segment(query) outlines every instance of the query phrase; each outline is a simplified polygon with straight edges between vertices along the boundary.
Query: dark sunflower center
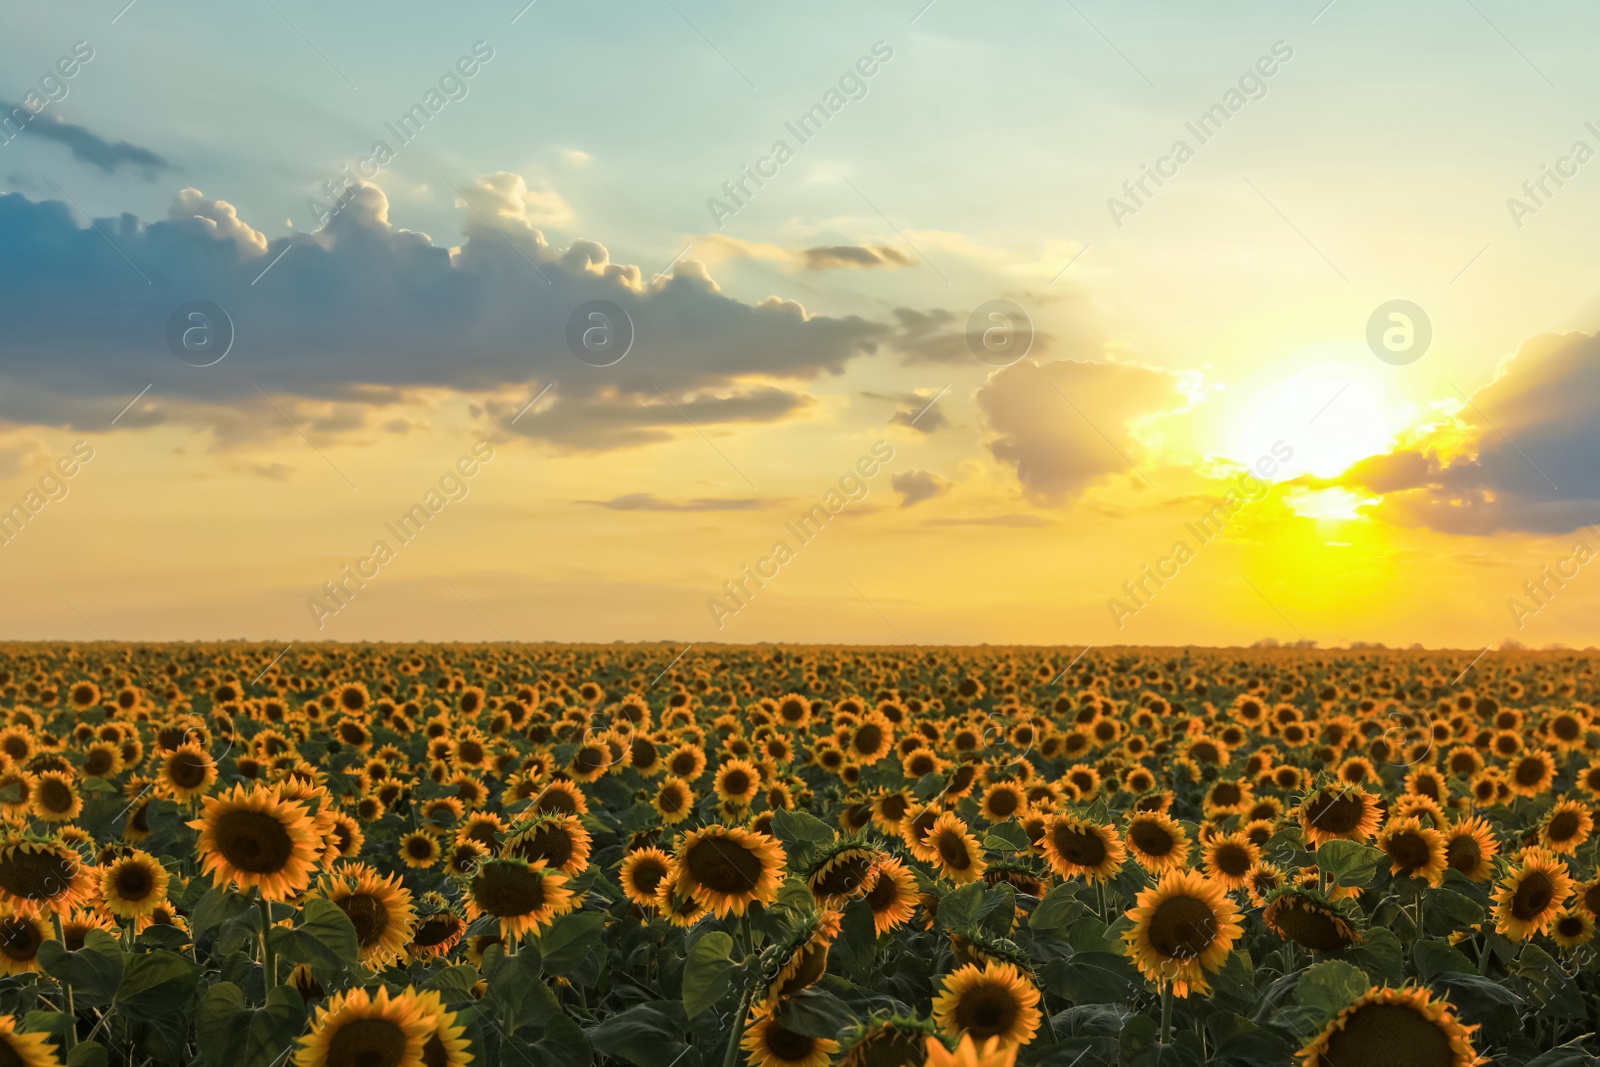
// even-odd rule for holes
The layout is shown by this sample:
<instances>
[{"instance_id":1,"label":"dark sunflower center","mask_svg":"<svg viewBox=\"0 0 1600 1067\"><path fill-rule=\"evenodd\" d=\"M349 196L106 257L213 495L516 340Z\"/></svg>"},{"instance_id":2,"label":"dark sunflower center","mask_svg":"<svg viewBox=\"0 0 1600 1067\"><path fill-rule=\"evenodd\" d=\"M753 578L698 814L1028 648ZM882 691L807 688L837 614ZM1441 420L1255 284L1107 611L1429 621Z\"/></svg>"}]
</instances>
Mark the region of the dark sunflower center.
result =
<instances>
[{"instance_id":1,"label":"dark sunflower center","mask_svg":"<svg viewBox=\"0 0 1600 1067\"><path fill-rule=\"evenodd\" d=\"M1404 1064L1419 1067L1449 1067L1457 1061L1448 1036L1440 1027L1409 1007L1399 1005L1372 1003L1362 1007L1345 1020L1343 1028L1334 1032L1319 1060L1319 1067L1358 1064L1379 1066Z\"/></svg>"},{"instance_id":2,"label":"dark sunflower center","mask_svg":"<svg viewBox=\"0 0 1600 1067\"><path fill-rule=\"evenodd\" d=\"M83 767L86 776L100 777L108 773L113 765L112 754L106 749L96 749L92 750Z\"/></svg>"},{"instance_id":3,"label":"dark sunflower center","mask_svg":"<svg viewBox=\"0 0 1600 1067\"><path fill-rule=\"evenodd\" d=\"M946 830L941 832L936 840L936 846L941 859L945 865L955 870L965 870L971 867L972 859L961 833L955 830Z\"/></svg>"},{"instance_id":4,"label":"dark sunflower center","mask_svg":"<svg viewBox=\"0 0 1600 1067\"><path fill-rule=\"evenodd\" d=\"M401 1028L389 1020L376 1018L362 1018L352 1020L338 1027L328 1044L325 1062L330 1067L397 1067L405 1061L408 1048L407 1036Z\"/></svg>"},{"instance_id":5,"label":"dark sunflower center","mask_svg":"<svg viewBox=\"0 0 1600 1067\"><path fill-rule=\"evenodd\" d=\"M1067 826L1058 826L1051 831L1051 840L1060 854L1068 863L1087 868L1096 868L1105 860L1107 853L1105 844L1098 835Z\"/></svg>"},{"instance_id":6,"label":"dark sunflower center","mask_svg":"<svg viewBox=\"0 0 1600 1067\"><path fill-rule=\"evenodd\" d=\"M813 890L823 896L837 896L850 893L861 886L872 868L874 861L872 856L856 852L843 854L835 858L813 883Z\"/></svg>"},{"instance_id":7,"label":"dark sunflower center","mask_svg":"<svg viewBox=\"0 0 1600 1067\"><path fill-rule=\"evenodd\" d=\"M659 804L662 811L667 814L674 814L680 811L686 806L687 798L681 789L675 787L662 790L659 796Z\"/></svg>"},{"instance_id":8,"label":"dark sunflower center","mask_svg":"<svg viewBox=\"0 0 1600 1067\"><path fill-rule=\"evenodd\" d=\"M169 760L167 768L168 778L177 786L184 789L198 788L204 783L208 764L191 753L179 753Z\"/></svg>"},{"instance_id":9,"label":"dark sunflower center","mask_svg":"<svg viewBox=\"0 0 1600 1067\"><path fill-rule=\"evenodd\" d=\"M291 859L294 849L293 839L282 823L270 814L249 810L237 810L223 813L213 825L218 849L226 861L237 869L250 873L270 873L282 870Z\"/></svg>"},{"instance_id":10,"label":"dark sunflower center","mask_svg":"<svg viewBox=\"0 0 1600 1067\"><path fill-rule=\"evenodd\" d=\"M1426 841L1418 834L1407 831L1393 835L1385 842L1385 850L1391 860L1405 871L1413 871L1427 866L1431 858L1431 851Z\"/></svg>"},{"instance_id":11,"label":"dark sunflower center","mask_svg":"<svg viewBox=\"0 0 1600 1067\"><path fill-rule=\"evenodd\" d=\"M816 1046L816 1039L787 1029L778 1024L774 1021L763 1034L763 1042L779 1063L802 1063L811 1056Z\"/></svg>"},{"instance_id":12,"label":"dark sunflower center","mask_svg":"<svg viewBox=\"0 0 1600 1067\"><path fill-rule=\"evenodd\" d=\"M1365 813L1365 806L1357 799L1347 794L1331 794L1324 791L1308 803L1307 815L1311 825L1331 834L1344 834L1352 832L1359 826Z\"/></svg>"},{"instance_id":13,"label":"dark sunflower center","mask_svg":"<svg viewBox=\"0 0 1600 1067\"><path fill-rule=\"evenodd\" d=\"M131 902L144 901L154 889L154 880L149 870L140 863L127 863L117 869L114 880L115 892L120 899Z\"/></svg>"},{"instance_id":14,"label":"dark sunflower center","mask_svg":"<svg viewBox=\"0 0 1600 1067\"><path fill-rule=\"evenodd\" d=\"M1180 895L1169 898L1158 904L1149 920L1149 939L1156 952L1168 958L1183 960L1197 956L1211 945L1215 939L1217 924L1216 916L1209 904L1194 897Z\"/></svg>"},{"instance_id":15,"label":"dark sunflower center","mask_svg":"<svg viewBox=\"0 0 1600 1067\"><path fill-rule=\"evenodd\" d=\"M42 900L54 896L70 883L79 867L74 858L51 852L28 852L16 851L0 862L0 887L12 895L30 900Z\"/></svg>"},{"instance_id":16,"label":"dark sunflower center","mask_svg":"<svg viewBox=\"0 0 1600 1067\"><path fill-rule=\"evenodd\" d=\"M989 981L981 982L962 993L957 1002L954 1015L957 1028L970 1032L975 1041L981 1042L990 1037L1010 1031L1021 1012L1021 1005L1009 988Z\"/></svg>"},{"instance_id":17,"label":"dark sunflower center","mask_svg":"<svg viewBox=\"0 0 1600 1067\"><path fill-rule=\"evenodd\" d=\"M1555 932L1564 937L1573 938L1581 936L1584 931L1584 924L1581 918L1576 915L1568 915L1558 919L1555 925Z\"/></svg>"},{"instance_id":18,"label":"dark sunflower center","mask_svg":"<svg viewBox=\"0 0 1600 1067\"><path fill-rule=\"evenodd\" d=\"M39 783L37 795L39 802L48 810L54 812L63 812L70 811L75 801L75 795L70 785L55 778L47 778Z\"/></svg>"},{"instance_id":19,"label":"dark sunflower center","mask_svg":"<svg viewBox=\"0 0 1600 1067\"><path fill-rule=\"evenodd\" d=\"M1563 843L1577 835L1581 824L1579 816L1570 810L1562 810L1548 824L1547 833L1550 840L1556 843Z\"/></svg>"},{"instance_id":20,"label":"dark sunflower center","mask_svg":"<svg viewBox=\"0 0 1600 1067\"><path fill-rule=\"evenodd\" d=\"M34 923L20 918L12 917L0 921L0 953L14 960L21 961L32 961L36 956L43 939Z\"/></svg>"},{"instance_id":21,"label":"dark sunflower center","mask_svg":"<svg viewBox=\"0 0 1600 1067\"><path fill-rule=\"evenodd\" d=\"M1250 851L1235 843L1227 843L1218 847L1213 854L1216 867L1219 871L1232 877L1242 877L1252 866Z\"/></svg>"},{"instance_id":22,"label":"dark sunflower center","mask_svg":"<svg viewBox=\"0 0 1600 1067\"><path fill-rule=\"evenodd\" d=\"M1000 789L991 792L988 798L988 806L994 814L1003 818L1012 814L1017 810L1019 800L1018 795L1011 789Z\"/></svg>"},{"instance_id":23,"label":"dark sunflower center","mask_svg":"<svg viewBox=\"0 0 1600 1067\"><path fill-rule=\"evenodd\" d=\"M357 932L358 941L363 947L370 946L380 940L390 923L389 914L381 901L369 894L356 893L337 903L350 919Z\"/></svg>"},{"instance_id":24,"label":"dark sunflower center","mask_svg":"<svg viewBox=\"0 0 1600 1067\"><path fill-rule=\"evenodd\" d=\"M854 747L860 754L871 754L877 752L883 740L883 729L874 723L867 723L860 727L855 736Z\"/></svg>"},{"instance_id":25,"label":"dark sunflower center","mask_svg":"<svg viewBox=\"0 0 1600 1067\"><path fill-rule=\"evenodd\" d=\"M655 860L645 860L635 865L630 872L630 877L637 891L642 895L653 896L667 872L666 866Z\"/></svg>"},{"instance_id":26,"label":"dark sunflower center","mask_svg":"<svg viewBox=\"0 0 1600 1067\"><path fill-rule=\"evenodd\" d=\"M541 876L519 863L496 862L485 865L471 883L471 892L478 907L486 913L498 917L508 917L532 914L544 905L546 896Z\"/></svg>"},{"instance_id":27,"label":"dark sunflower center","mask_svg":"<svg viewBox=\"0 0 1600 1067\"><path fill-rule=\"evenodd\" d=\"M1517 764L1514 774L1515 778L1519 785L1532 786L1542 781L1545 774L1546 768L1542 760L1531 758L1525 758Z\"/></svg>"},{"instance_id":28,"label":"dark sunflower center","mask_svg":"<svg viewBox=\"0 0 1600 1067\"><path fill-rule=\"evenodd\" d=\"M559 869L569 862L573 855L575 846L572 836L565 828L558 825L540 826L530 835L518 842L513 851L517 855L531 862L543 859L551 869Z\"/></svg>"},{"instance_id":29,"label":"dark sunflower center","mask_svg":"<svg viewBox=\"0 0 1600 1067\"><path fill-rule=\"evenodd\" d=\"M1352 942L1345 925L1323 909L1309 903L1296 907L1293 896L1279 899L1266 913L1268 925L1281 936L1315 952L1329 951L1346 947Z\"/></svg>"},{"instance_id":30,"label":"dark sunflower center","mask_svg":"<svg viewBox=\"0 0 1600 1067\"><path fill-rule=\"evenodd\" d=\"M425 917L418 925L413 937L413 943L420 947L428 948L449 942L461 929L460 919L450 913Z\"/></svg>"},{"instance_id":31,"label":"dark sunflower center","mask_svg":"<svg viewBox=\"0 0 1600 1067\"><path fill-rule=\"evenodd\" d=\"M1527 922L1539 918L1549 907L1554 895L1554 883L1544 872L1536 870L1528 872L1520 881L1511 901L1511 911L1513 916L1520 921Z\"/></svg>"},{"instance_id":32,"label":"dark sunflower center","mask_svg":"<svg viewBox=\"0 0 1600 1067\"><path fill-rule=\"evenodd\" d=\"M758 885L764 870L760 858L737 841L725 836L711 836L699 839L688 849L685 859L687 869L696 883L718 893L733 895L752 893Z\"/></svg>"},{"instance_id":33,"label":"dark sunflower center","mask_svg":"<svg viewBox=\"0 0 1600 1067\"><path fill-rule=\"evenodd\" d=\"M734 770L727 773L724 777L724 791L733 796L741 796L748 792L751 785L749 777L746 773L740 770Z\"/></svg>"},{"instance_id":34,"label":"dark sunflower center","mask_svg":"<svg viewBox=\"0 0 1600 1067\"><path fill-rule=\"evenodd\" d=\"M1213 803L1222 806L1232 806L1238 804L1242 799L1242 792L1236 784L1228 782L1219 782L1213 787L1212 794Z\"/></svg>"}]
</instances>

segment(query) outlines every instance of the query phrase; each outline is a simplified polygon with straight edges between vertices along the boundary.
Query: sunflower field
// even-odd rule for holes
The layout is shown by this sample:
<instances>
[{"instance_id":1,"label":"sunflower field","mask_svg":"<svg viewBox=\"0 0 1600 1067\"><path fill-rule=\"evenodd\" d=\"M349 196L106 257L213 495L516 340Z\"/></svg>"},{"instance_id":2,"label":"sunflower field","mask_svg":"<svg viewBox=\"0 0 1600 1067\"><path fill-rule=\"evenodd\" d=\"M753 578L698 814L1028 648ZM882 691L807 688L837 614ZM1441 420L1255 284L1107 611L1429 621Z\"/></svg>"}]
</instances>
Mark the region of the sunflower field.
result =
<instances>
[{"instance_id":1,"label":"sunflower field","mask_svg":"<svg viewBox=\"0 0 1600 1067\"><path fill-rule=\"evenodd\" d=\"M1600 785L1595 658L1568 652L1443 653L1366 650L1097 649L1076 658L1048 648L709 647L532 645L28 645L0 649L0 1066L196 1064L223 1067L452 1067L467 1065L694 1067L971 1067L1224 1064L1365 1067L1595 1064L1600 1053L1600 888L1594 820Z\"/></svg>"}]
</instances>

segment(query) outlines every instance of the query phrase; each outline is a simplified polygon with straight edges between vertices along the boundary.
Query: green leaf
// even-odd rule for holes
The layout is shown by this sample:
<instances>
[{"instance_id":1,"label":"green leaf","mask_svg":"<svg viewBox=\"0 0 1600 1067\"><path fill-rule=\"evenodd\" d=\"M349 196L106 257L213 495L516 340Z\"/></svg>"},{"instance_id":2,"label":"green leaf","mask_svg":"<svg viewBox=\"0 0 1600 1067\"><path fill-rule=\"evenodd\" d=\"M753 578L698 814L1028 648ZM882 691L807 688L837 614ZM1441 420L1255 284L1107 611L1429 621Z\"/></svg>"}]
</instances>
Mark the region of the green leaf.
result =
<instances>
[{"instance_id":1,"label":"green leaf","mask_svg":"<svg viewBox=\"0 0 1600 1067\"><path fill-rule=\"evenodd\" d=\"M550 1018L545 1028L543 1037L536 1047L543 1052L551 1062L561 1067L592 1067L593 1053L588 1038L581 1027L564 1013L559 1012Z\"/></svg>"},{"instance_id":2,"label":"green leaf","mask_svg":"<svg viewBox=\"0 0 1600 1067\"><path fill-rule=\"evenodd\" d=\"M1413 945L1413 960L1419 976L1426 982L1445 972L1474 973L1475 968L1471 961L1459 950L1441 941L1419 938Z\"/></svg>"},{"instance_id":3,"label":"green leaf","mask_svg":"<svg viewBox=\"0 0 1600 1067\"><path fill-rule=\"evenodd\" d=\"M1113 1004L1125 1002L1143 984L1138 972L1126 957L1105 952L1077 952L1069 959L1053 959L1045 968L1041 976L1047 989L1072 1004Z\"/></svg>"},{"instance_id":4,"label":"green leaf","mask_svg":"<svg viewBox=\"0 0 1600 1067\"><path fill-rule=\"evenodd\" d=\"M980 906L986 886L982 880L969 883L944 896L939 902L936 921L941 929L949 930L976 925Z\"/></svg>"},{"instance_id":5,"label":"green leaf","mask_svg":"<svg viewBox=\"0 0 1600 1067\"><path fill-rule=\"evenodd\" d=\"M190 918L190 930L197 936L223 923L253 912L255 907L249 897L220 886L206 891L193 908ZM190 885L204 884L197 878Z\"/></svg>"},{"instance_id":6,"label":"green leaf","mask_svg":"<svg viewBox=\"0 0 1600 1067\"><path fill-rule=\"evenodd\" d=\"M223 981L212 987L202 999L196 1018L196 1034L198 1046L206 1061L216 1067L267 1067L282 1055L304 1028L307 1012L299 995L292 987L280 986L271 991L263 1008L248 1008L240 987Z\"/></svg>"},{"instance_id":7,"label":"green leaf","mask_svg":"<svg viewBox=\"0 0 1600 1067\"><path fill-rule=\"evenodd\" d=\"M588 1032L589 1041L605 1055L619 1058L640 1067L659 1067L673 1062L687 1046L681 1038L683 1030L671 1009L682 1011L681 1006L673 1002L658 1001L638 1005L610 1016Z\"/></svg>"},{"instance_id":8,"label":"green leaf","mask_svg":"<svg viewBox=\"0 0 1600 1067\"><path fill-rule=\"evenodd\" d=\"M1343 886L1362 886L1372 881L1379 864L1385 857L1381 850L1351 841L1333 840L1324 843L1316 851L1317 864L1320 870L1332 876Z\"/></svg>"},{"instance_id":9,"label":"green leaf","mask_svg":"<svg viewBox=\"0 0 1600 1067\"><path fill-rule=\"evenodd\" d=\"M1372 983L1366 974L1356 967L1340 961L1332 960L1313 965L1302 974L1294 994L1299 1004L1314 1011L1320 1020L1319 1028L1353 1003L1371 987Z\"/></svg>"},{"instance_id":10,"label":"green leaf","mask_svg":"<svg viewBox=\"0 0 1600 1067\"><path fill-rule=\"evenodd\" d=\"M194 997L201 966L189 959L161 949L129 958L112 1003L127 1016L137 1019L185 1012Z\"/></svg>"},{"instance_id":11,"label":"green leaf","mask_svg":"<svg viewBox=\"0 0 1600 1067\"><path fill-rule=\"evenodd\" d=\"M712 1007L729 992L735 964L731 957L734 947L733 939L727 933L717 931L706 934L697 940L686 958L682 981L682 999L686 1015L691 1018Z\"/></svg>"},{"instance_id":12,"label":"green leaf","mask_svg":"<svg viewBox=\"0 0 1600 1067\"><path fill-rule=\"evenodd\" d=\"M607 955L602 935L605 927L605 915L598 912L576 912L561 917L537 939L545 973L568 978L577 985L592 986L599 977Z\"/></svg>"},{"instance_id":13,"label":"green leaf","mask_svg":"<svg viewBox=\"0 0 1600 1067\"><path fill-rule=\"evenodd\" d=\"M847 1005L832 993L814 987L804 989L783 1001L778 1008L778 1021L785 1027L798 1033L817 1038L832 1038L855 1027L860 1022Z\"/></svg>"},{"instance_id":14,"label":"green leaf","mask_svg":"<svg viewBox=\"0 0 1600 1067\"><path fill-rule=\"evenodd\" d=\"M299 914L299 922L293 927L274 926L269 934L283 974L295 964L308 964L318 973L329 976L354 969L359 965L359 945L356 931L350 919L338 905L324 898L312 897L306 901Z\"/></svg>"},{"instance_id":15,"label":"green leaf","mask_svg":"<svg viewBox=\"0 0 1600 1067\"><path fill-rule=\"evenodd\" d=\"M492 1018L508 1032L514 1033L524 1025L543 1026L552 1016L561 1013L560 1006L551 990L540 978L541 959L537 949L524 944L516 956L507 956L502 946L494 945L486 951L482 968L487 984L487 998L495 1008Z\"/></svg>"},{"instance_id":16,"label":"green leaf","mask_svg":"<svg viewBox=\"0 0 1600 1067\"><path fill-rule=\"evenodd\" d=\"M1052 934L1064 937L1070 926L1087 913L1087 908L1076 899L1080 887L1079 883L1069 881L1060 884L1051 889L1033 910L1029 920L1029 928L1036 935Z\"/></svg>"},{"instance_id":17,"label":"green leaf","mask_svg":"<svg viewBox=\"0 0 1600 1067\"><path fill-rule=\"evenodd\" d=\"M107 1067L109 1062L107 1049L97 1042L89 1041L77 1043L66 1059L66 1067Z\"/></svg>"},{"instance_id":18,"label":"green leaf","mask_svg":"<svg viewBox=\"0 0 1600 1067\"><path fill-rule=\"evenodd\" d=\"M792 869L804 869L809 867L818 850L833 842L837 835L830 826L804 811L780 809L774 813L772 824L773 834L785 848Z\"/></svg>"},{"instance_id":19,"label":"green leaf","mask_svg":"<svg viewBox=\"0 0 1600 1067\"><path fill-rule=\"evenodd\" d=\"M1030 849L1030 842L1026 832L1020 824L1013 821L1008 821L990 828L983 842L983 847L988 850L1007 852L1022 852Z\"/></svg>"},{"instance_id":20,"label":"green leaf","mask_svg":"<svg viewBox=\"0 0 1600 1067\"><path fill-rule=\"evenodd\" d=\"M122 977L125 957L115 939L104 931L96 929L87 934L83 948L71 953L57 940L46 940L40 945L38 957L45 973L72 987L76 1005L80 1007L102 1007L110 1003Z\"/></svg>"}]
</instances>

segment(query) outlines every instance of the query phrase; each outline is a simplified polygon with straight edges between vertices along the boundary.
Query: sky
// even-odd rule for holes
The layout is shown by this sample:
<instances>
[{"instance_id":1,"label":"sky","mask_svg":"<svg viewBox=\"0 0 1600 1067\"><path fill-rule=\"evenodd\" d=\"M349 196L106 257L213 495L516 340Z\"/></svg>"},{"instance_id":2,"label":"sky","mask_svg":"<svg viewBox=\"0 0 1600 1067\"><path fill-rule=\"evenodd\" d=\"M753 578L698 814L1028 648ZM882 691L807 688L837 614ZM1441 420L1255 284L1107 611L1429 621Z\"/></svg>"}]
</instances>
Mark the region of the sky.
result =
<instances>
[{"instance_id":1,"label":"sky","mask_svg":"<svg viewBox=\"0 0 1600 1067\"><path fill-rule=\"evenodd\" d=\"M478 640L1243 645L1262 640L1486 648L1594 643L1600 513L1600 74L1589 61L1600 12L1576 3L1245 3L1210 12L1179 4L929 2L753 6L716 2L321 5L289 0L226 9L168 0L101 1L10 10L0 48L0 284L0 640Z\"/></svg>"}]
</instances>

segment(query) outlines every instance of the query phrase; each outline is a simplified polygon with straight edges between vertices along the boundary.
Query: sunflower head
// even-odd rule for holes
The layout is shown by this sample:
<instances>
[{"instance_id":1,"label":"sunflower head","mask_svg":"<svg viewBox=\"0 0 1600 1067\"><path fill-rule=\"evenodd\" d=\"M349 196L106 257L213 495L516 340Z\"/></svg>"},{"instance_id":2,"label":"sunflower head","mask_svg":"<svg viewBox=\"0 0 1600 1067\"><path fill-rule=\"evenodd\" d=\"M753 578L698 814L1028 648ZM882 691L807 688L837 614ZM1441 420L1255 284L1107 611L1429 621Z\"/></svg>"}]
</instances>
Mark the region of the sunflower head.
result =
<instances>
[{"instance_id":1,"label":"sunflower head","mask_svg":"<svg viewBox=\"0 0 1600 1067\"><path fill-rule=\"evenodd\" d=\"M1471 1067L1488 1061L1475 1053L1471 1038L1477 1027L1459 1023L1449 1002L1433 1000L1428 990L1422 988L1396 989L1373 987L1328 1023L1322 1033L1300 1051L1302 1067L1337 1067L1341 1065L1396 1062L1397 1050L1404 1050L1404 1062L1422 1067Z\"/></svg>"}]
</instances>

